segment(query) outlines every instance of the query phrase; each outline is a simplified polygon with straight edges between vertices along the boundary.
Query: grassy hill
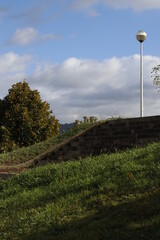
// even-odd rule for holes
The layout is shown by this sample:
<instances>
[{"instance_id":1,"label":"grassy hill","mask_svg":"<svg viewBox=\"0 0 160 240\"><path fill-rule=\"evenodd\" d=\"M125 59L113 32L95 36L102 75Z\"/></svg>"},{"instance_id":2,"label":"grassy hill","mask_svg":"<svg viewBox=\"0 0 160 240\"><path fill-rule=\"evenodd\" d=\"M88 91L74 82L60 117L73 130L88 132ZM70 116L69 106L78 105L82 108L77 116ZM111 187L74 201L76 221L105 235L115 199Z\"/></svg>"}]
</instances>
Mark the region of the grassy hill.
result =
<instances>
[{"instance_id":1,"label":"grassy hill","mask_svg":"<svg viewBox=\"0 0 160 240\"><path fill-rule=\"evenodd\" d=\"M51 148L56 147L56 145L57 145L71 138L71 137L76 135L95 125L103 122L104 121L100 121L96 123L89 122L87 123L82 123L82 124L73 129L71 129L64 133L60 135L50 138L45 141L38 143L35 144L31 146L27 147L20 148L8 153L0 154L0 166L3 165L8 165L19 164L24 163L30 160L47 151Z\"/></svg>"},{"instance_id":2,"label":"grassy hill","mask_svg":"<svg viewBox=\"0 0 160 240\"><path fill-rule=\"evenodd\" d=\"M144 148L139 148L109 155L104 154L97 157L89 157L75 161L71 161L60 164L55 164L38 167L11 178L5 181L0 180L0 239L34 239L77 240L93 240L108 239L112 240L123 239L129 240L152 239L156 240L160 239L160 205L159 201L160 197L160 144L156 143Z\"/></svg>"}]
</instances>

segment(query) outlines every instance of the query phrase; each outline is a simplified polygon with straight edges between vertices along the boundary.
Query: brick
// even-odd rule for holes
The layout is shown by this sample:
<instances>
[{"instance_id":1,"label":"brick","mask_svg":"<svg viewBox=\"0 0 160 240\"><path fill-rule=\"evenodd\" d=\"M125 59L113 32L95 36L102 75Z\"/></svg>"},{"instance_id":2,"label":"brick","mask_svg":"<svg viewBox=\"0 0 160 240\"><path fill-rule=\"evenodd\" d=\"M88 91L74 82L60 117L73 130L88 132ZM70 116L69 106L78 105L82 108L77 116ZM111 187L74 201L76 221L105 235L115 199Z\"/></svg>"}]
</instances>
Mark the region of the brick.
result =
<instances>
[{"instance_id":1,"label":"brick","mask_svg":"<svg viewBox=\"0 0 160 240\"><path fill-rule=\"evenodd\" d=\"M79 135L74 137L66 143L62 144L61 145L58 150L53 150L53 152L46 155L46 159L53 161L59 161L57 162L66 161L72 159L78 159L79 157L83 157L91 154L96 155L103 152L109 153L116 150L122 150L133 147L137 145L142 146L156 141L160 141L160 116L152 116L154 117L135 118L115 120L111 120L107 122L103 123L92 128ZM45 155L42 160L45 161Z\"/></svg>"}]
</instances>

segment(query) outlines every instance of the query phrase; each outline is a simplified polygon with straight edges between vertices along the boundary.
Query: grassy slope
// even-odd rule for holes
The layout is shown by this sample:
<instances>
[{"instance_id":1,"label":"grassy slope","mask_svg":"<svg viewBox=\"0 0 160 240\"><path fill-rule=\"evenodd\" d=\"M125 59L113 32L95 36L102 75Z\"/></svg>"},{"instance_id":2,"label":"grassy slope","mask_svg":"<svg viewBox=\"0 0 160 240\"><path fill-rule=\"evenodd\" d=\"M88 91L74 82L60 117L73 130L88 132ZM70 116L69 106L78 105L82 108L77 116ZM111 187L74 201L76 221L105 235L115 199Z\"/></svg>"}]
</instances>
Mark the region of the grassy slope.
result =
<instances>
[{"instance_id":1,"label":"grassy slope","mask_svg":"<svg viewBox=\"0 0 160 240\"><path fill-rule=\"evenodd\" d=\"M156 240L160 239L160 232L159 228L160 222L160 205L159 201L160 197L160 144L153 144L145 148L132 150L122 153L117 153L110 155L103 155L96 157L90 157L77 161L71 161L57 165L53 164L42 167L36 168L7 180L0 182L0 239L41 239L70 240L74 239L78 240L85 239L89 240L110 239L110 240L125 239L129 240L152 239Z\"/></svg>"},{"instance_id":2,"label":"grassy slope","mask_svg":"<svg viewBox=\"0 0 160 240\"><path fill-rule=\"evenodd\" d=\"M33 145L29 147L20 148L11 152L3 154L0 154L0 165L7 164L16 164L23 163L29 160L34 158L39 155L62 142L67 140L73 136L82 132L90 127L100 123L101 122L93 123L89 123L91 122L87 123L84 123L79 126L75 129L70 129L68 132L58 136L53 137L47 140Z\"/></svg>"}]
</instances>

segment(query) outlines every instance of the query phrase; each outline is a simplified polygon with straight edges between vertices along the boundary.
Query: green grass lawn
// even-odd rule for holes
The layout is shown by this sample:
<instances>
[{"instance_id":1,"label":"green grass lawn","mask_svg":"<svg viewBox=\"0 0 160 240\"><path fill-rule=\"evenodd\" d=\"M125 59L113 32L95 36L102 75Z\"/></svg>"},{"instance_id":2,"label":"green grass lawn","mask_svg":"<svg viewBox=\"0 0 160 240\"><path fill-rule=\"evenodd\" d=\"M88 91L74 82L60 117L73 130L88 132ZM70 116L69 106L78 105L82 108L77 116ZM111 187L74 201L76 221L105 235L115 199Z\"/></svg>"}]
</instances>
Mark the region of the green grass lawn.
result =
<instances>
[{"instance_id":1,"label":"green grass lawn","mask_svg":"<svg viewBox=\"0 0 160 240\"><path fill-rule=\"evenodd\" d=\"M156 240L160 240L160 148L160 144L156 143L144 148L129 150L125 152L108 155L103 154L97 157L89 157L75 161L71 161L60 164L53 164L33 169L11 178L5 181L0 180L0 239L28 239L39 240L43 239L68 240L99 240L103 239L116 240L142 240L140 239Z\"/></svg>"}]
</instances>

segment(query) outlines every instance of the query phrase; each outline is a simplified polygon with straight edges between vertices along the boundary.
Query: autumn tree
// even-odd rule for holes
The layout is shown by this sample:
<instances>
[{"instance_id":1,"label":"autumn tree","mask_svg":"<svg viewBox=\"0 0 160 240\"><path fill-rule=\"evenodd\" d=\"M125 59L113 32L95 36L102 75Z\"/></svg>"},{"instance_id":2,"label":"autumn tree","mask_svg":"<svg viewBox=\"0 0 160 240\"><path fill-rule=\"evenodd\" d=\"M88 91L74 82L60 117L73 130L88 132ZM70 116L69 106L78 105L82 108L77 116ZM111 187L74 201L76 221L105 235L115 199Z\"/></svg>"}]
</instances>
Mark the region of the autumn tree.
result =
<instances>
[{"instance_id":1,"label":"autumn tree","mask_svg":"<svg viewBox=\"0 0 160 240\"><path fill-rule=\"evenodd\" d=\"M156 88L160 88L160 65L158 65L153 68L152 69L151 75L152 74L151 76L153 77L153 82L156 87Z\"/></svg>"},{"instance_id":2,"label":"autumn tree","mask_svg":"<svg viewBox=\"0 0 160 240\"><path fill-rule=\"evenodd\" d=\"M52 110L50 110L50 106L47 102L42 100L38 91L36 90L31 90L27 82L25 80L24 82L20 82L13 85L11 89L9 89L8 94L4 99L0 101L0 111L2 118L0 123L2 128L1 130L2 134L7 133L8 137L12 143L20 147L24 146L28 146L35 143L45 140L50 137L59 134L59 123L57 119L52 114ZM0 138L0 142L4 141Z\"/></svg>"}]
</instances>

